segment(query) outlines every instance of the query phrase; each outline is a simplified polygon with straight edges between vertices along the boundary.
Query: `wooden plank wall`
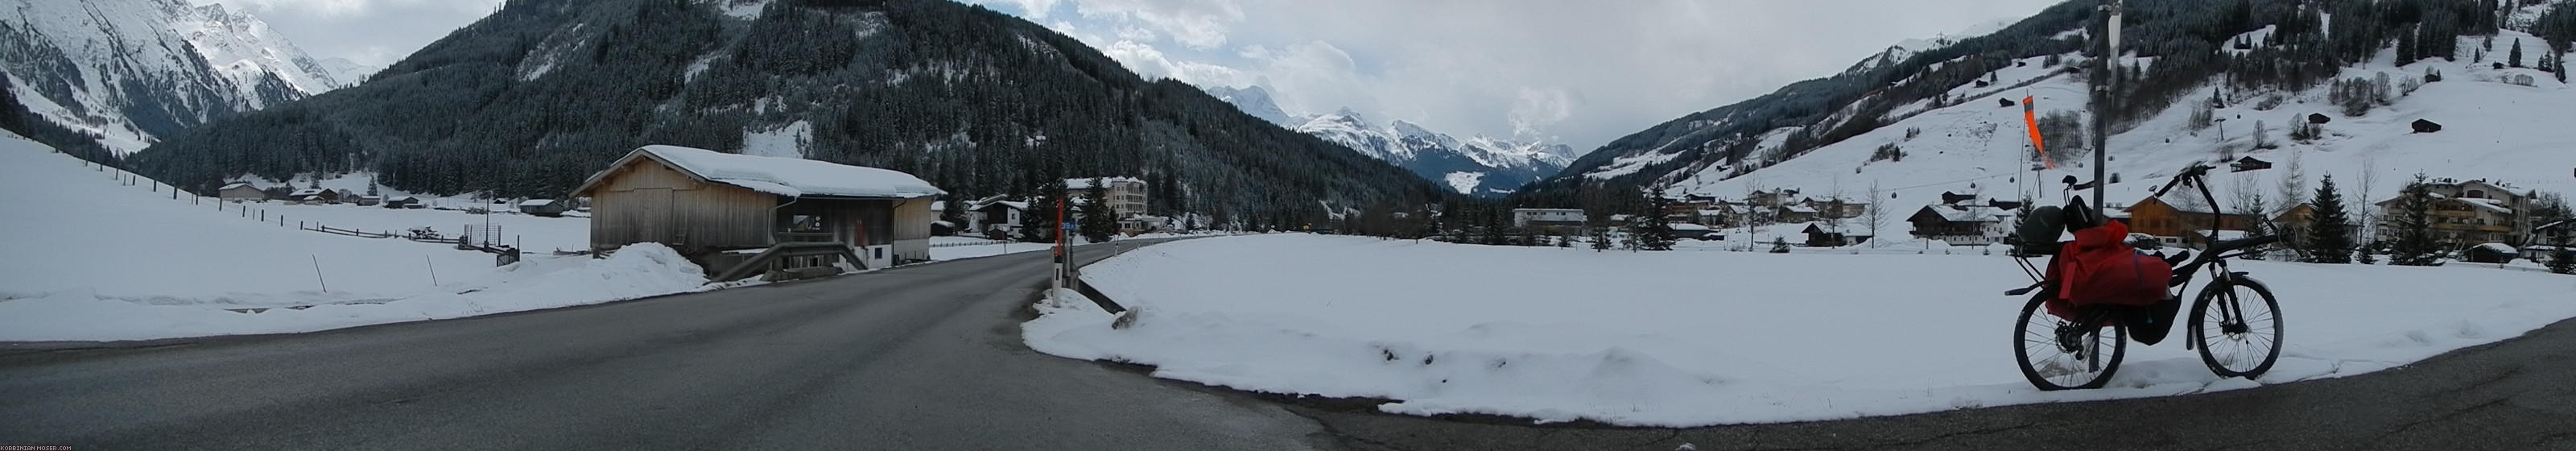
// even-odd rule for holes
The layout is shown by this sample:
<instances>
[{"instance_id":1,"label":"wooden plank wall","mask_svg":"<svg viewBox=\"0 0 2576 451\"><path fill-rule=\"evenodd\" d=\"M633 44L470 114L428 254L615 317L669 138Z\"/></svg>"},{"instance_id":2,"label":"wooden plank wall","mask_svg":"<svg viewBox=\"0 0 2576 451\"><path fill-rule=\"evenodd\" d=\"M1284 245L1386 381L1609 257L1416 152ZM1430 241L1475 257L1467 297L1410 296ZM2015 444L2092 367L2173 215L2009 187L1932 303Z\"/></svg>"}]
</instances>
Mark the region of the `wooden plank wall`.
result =
<instances>
[{"instance_id":1,"label":"wooden plank wall","mask_svg":"<svg viewBox=\"0 0 2576 451\"><path fill-rule=\"evenodd\" d=\"M710 249L733 249L766 247L771 244L774 221L771 208L776 207L779 197L729 185L700 183L649 158L640 158L610 177L591 193L593 199L592 248L603 252L637 242L662 242L685 252Z\"/></svg>"},{"instance_id":2,"label":"wooden plank wall","mask_svg":"<svg viewBox=\"0 0 2576 451\"><path fill-rule=\"evenodd\" d=\"M939 219L929 206L938 201L935 197L894 201L894 246L893 251L897 260L929 260L928 244L931 233L931 223Z\"/></svg>"}]
</instances>

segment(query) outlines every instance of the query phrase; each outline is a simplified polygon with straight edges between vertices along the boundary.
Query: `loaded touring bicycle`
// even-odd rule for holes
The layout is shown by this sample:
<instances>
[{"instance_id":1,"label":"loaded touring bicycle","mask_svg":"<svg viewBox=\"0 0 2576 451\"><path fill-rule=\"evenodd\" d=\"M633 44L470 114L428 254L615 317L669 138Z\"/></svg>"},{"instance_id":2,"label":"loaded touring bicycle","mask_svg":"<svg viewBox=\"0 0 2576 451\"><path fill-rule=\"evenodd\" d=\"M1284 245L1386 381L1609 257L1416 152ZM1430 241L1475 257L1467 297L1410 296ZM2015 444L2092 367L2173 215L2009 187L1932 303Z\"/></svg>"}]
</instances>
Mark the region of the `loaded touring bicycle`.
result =
<instances>
[{"instance_id":1,"label":"loaded touring bicycle","mask_svg":"<svg viewBox=\"0 0 2576 451\"><path fill-rule=\"evenodd\" d=\"M2171 331L2183 294L2194 275L2205 271L2211 279L2191 299L2184 346L2197 350L2204 363L2220 377L2257 377L2273 367L2281 348L2282 326L2278 302L2267 286L2228 266L2228 259L2247 255L2278 240L2275 236L2210 242L2196 258L2189 249L2167 257L2155 237L2128 234L2125 225L2104 220L2079 197L2070 197L2067 207L2040 207L2027 213L2017 234L2009 238L2020 266L2036 283L2006 292L2008 296L2030 295L2017 317L2013 347L2022 374L2041 390L2100 388L2109 382L2124 357L2127 340L2153 346ZM2194 163L2157 191L2158 198L2180 185L2194 186L2208 206L2217 204L2205 181L2210 166ZM2061 232L2074 231L2075 241L2059 242ZM2217 215L2211 215L2213 238L2221 226ZM2049 257L2044 268L2033 263L2037 257ZM2083 186L2068 177L2069 190Z\"/></svg>"}]
</instances>

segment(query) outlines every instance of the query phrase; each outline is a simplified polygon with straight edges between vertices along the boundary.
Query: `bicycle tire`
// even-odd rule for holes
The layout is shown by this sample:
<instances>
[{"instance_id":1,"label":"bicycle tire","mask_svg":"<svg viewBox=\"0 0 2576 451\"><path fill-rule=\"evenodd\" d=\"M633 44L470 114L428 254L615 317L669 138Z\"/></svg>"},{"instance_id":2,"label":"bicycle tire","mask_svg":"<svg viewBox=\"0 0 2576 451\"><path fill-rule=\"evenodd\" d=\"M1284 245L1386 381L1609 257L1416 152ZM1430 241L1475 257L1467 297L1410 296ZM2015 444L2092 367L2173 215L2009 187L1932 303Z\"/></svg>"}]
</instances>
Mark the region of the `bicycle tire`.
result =
<instances>
[{"instance_id":1,"label":"bicycle tire","mask_svg":"<svg viewBox=\"0 0 2576 451\"><path fill-rule=\"evenodd\" d=\"M2197 295L2190 313L2190 332L2202 360L2213 372L2223 378L2230 377L2254 378L2264 374L2276 364L2281 350L2284 327L2280 309L2276 299L2267 286L2251 278L2231 275L2227 279L2215 281L2208 285ZM2211 350L2211 337L2205 331L2206 313L2213 299L2233 286L2247 286L2260 298L2268 316L2267 321L2271 334L2263 356L2258 364L2249 369L2241 371L2229 368ZM2238 303L2240 311L2245 303L2240 298Z\"/></svg>"},{"instance_id":2,"label":"bicycle tire","mask_svg":"<svg viewBox=\"0 0 2576 451\"><path fill-rule=\"evenodd\" d=\"M2034 387L2044 391L2099 388L2104 386L2112 379L2125 356L2125 349L2128 339L2124 325L2103 326L2090 335L2087 345L2097 351L2094 356L2099 356L2103 346L2108 346L2109 358L2102 360L2098 375L2071 384L2061 383L2041 374L2032 360L2032 352L2030 348L2034 315L2049 315L2045 311L2045 302L2055 294L2050 290L2043 290L2026 303L2017 317L2013 347L2016 361L2021 372ZM2045 336L2053 337L2056 331L2052 328L2043 332ZM2100 332L2105 328L2111 333L2106 337ZM2053 341L2042 344L2055 345ZM2062 323L2063 319L2052 322Z\"/></svg>"}]
</instances>

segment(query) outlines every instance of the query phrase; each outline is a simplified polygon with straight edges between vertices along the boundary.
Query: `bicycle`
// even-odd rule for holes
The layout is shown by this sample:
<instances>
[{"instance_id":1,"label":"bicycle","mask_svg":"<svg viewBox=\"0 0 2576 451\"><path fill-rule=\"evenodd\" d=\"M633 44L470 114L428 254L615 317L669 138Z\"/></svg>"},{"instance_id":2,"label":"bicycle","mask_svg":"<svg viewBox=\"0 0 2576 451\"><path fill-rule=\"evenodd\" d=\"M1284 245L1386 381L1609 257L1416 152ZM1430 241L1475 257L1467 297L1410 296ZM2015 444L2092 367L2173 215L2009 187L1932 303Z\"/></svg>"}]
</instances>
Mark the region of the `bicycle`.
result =
<instances>
[{"instance_id":1,"label":"bicycle","mask_svg":"<svg viewBox=\"0 0 2576 451\"><path fill-rule=\"evenodd\" d=\"M2057 300L2058 283L2030 263L2030 257L2055 254L2053 249L2037 252L2015 252L2019 265L2036 281L2032 286L2006 291L2008 297L2038 292L2019 311L2014 347L2022 374L2040 390L2092 389L2107 385L2125 355L2131 321L2151 322L2187 289L2192 276L2205 270L2212 278L2192 301L2186 348L2197 350L2204 363L2218 376L2254 378L2268 371L2278 360L2283 329L2277 301L2268 286L2228 266L2228 259L2250 254L2255 248L2278 241L2275 236L2215 241L2196 259L2188 249L2168 258L2154 240L2129 240L2131 246L2148 251L2174 265L2164 304L2146 307L2091 305ZM2192 164L2155 193L2159 199L2179 184L2196 187L2208 205L2219 205L2205 184L2210 165ZM2072 197L2068 210L2085 208L2082 197ZM2218 215L2212 215L2211 236L2216 236L2221 224ZM2057 312L2050 312L2050 303L2059 303ZM2070 191L2079 186L2069 177ZM2172 313L2162 313L2169 325ZM2260 307L2260 312L2249 312L2248 307ZM2098 218L2083 225L2099 224Z\"/></svg>"}]
</instances>

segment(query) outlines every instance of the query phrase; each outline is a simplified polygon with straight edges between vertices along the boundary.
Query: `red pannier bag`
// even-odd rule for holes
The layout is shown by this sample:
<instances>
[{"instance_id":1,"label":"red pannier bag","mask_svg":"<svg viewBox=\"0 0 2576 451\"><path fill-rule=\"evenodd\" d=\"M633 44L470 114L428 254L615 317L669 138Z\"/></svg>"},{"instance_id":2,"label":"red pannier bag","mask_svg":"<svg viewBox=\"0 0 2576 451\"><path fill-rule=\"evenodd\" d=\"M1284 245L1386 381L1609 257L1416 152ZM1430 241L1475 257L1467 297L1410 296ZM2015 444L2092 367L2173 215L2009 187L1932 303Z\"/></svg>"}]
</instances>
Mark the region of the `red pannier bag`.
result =
<instances>
[{"instance_id":1,"label":"red pannier bag","mask_svg":"<svg viewBox=\"0 0 2576 451\"><path fill-rule=\"evenodd\" d=\"M2065 245L2050 269L2050 279L2060 281L2058 299L2072 306L2101 305L2134 306L2149 306L2165 300L2169 295L2167 288L2172 276L2172 266L2160 258L2139 252L2124 241L2129 231L2124 224L2113 222L2100 226L2077 230L2074 241ZM2051 313L2063 317L2071 316L2071 312L2063 312L2056 303L2052 303Z\"/></svg>"}]
</instances>

